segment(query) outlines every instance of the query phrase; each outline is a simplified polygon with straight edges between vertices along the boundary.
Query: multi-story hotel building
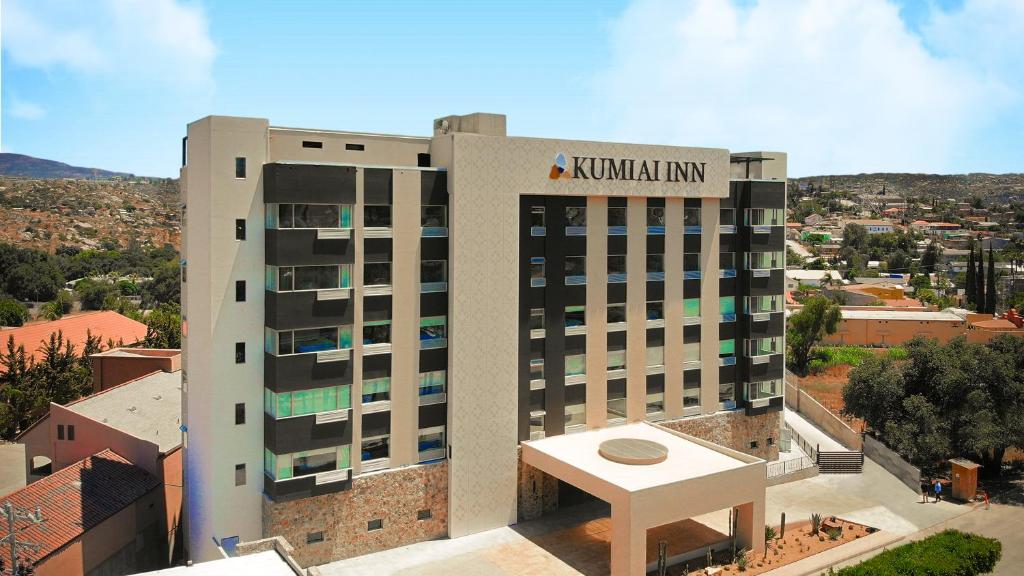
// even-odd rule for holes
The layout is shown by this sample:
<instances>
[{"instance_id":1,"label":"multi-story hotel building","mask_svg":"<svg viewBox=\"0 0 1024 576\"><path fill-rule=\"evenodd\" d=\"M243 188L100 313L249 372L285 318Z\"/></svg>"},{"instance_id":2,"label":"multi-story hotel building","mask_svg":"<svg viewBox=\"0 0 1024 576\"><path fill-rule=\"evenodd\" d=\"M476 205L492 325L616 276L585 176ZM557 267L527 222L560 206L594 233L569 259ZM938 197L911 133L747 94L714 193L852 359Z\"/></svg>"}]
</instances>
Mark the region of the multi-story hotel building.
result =
<instances>
[{"instance_id":1,"label":"multi-story hotel building","mask_svg":"<svg viewBox=\"0 0 1024 576\"><path fill-rule=\"evenodd\" d=\"M189 125L182 167L184 360L187 526L190 557L197 562L215 557L217 548L272 535L286 535L301 563L316 564L431 538L455 537L514 523L552 509L568 486L520 461L520 442L646 420L763 459L776 458L783 390L785 153L729 154L728 150L508 137L502 115L475 114L437 119L431 138L271 127L261 118L206 117Z\"/></svg>"}]
</instances>

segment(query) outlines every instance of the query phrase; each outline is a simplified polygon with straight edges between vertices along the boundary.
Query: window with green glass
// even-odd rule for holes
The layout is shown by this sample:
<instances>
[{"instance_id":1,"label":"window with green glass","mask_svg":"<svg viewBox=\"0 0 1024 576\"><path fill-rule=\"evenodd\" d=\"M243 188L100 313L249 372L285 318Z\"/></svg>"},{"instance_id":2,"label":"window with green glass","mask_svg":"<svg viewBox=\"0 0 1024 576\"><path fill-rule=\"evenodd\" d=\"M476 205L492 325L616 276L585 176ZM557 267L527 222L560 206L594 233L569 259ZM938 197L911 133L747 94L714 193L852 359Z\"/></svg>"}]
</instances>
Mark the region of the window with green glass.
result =
<instances>
[{"instance_id":1,"label":"window with green glass","mask_svg":"<svg viewBox=\"0 0 1024 576\"><path fill-rule=\"evenodd\" d=\"M390 399L390 377L384 377L364 381L362 388L362 401L364 404L374 402L386 401Z\"/></svg>"},{"instance_id":2,"label":"window with green glass","mask_svg":"<svg viewBox=\"0 0 1024 576\"><path fill-rule=\"evenodd\" d=\"M443 393L445 392L446 378L446 370L440 370L438 371L425 372L419 374L419 396L426 396Z\"/></svg>"},{"instance_id":3,"label":"window with green glass","mask_svg":"<svg viewBox=\"0 0 1024 576\"><path fill-rule=\"evenodd\" d=\"M265 389L264 399L266 412L276 418L283 418L293 416L298 416L351 408L350 385L344 385L297 391L277 393Z\"/></svg>"},{"instance_id":4,"label":"window with green glass","mask_svg":"<svg viewBox=\"0 0 1024 576\"><path fill-rule=\"evenodd\" d=\"M727 340L721 340L720 342L719 353L720 357L727 356L735 356L735 339L729 339Z\"/></svg>"},{"instance_id":5,"label":"window with green glass","mask_svg":"<svg viewBox=\"0 0 1024 576\"><path fill-rule=\"evenodd\" d=\"M684 317L700 317L700 300L701 299L697 298L684 299Z\"/></svg>"},{"instance_id":6,"label":"window with green glass","mask_svg":"<svg viewBox=\"0 0 1024 576\"><path fill-rule=\"evenodd\" d=\"M565 357L565 375L568 376L581 375L585 373L586 358L586 354L579 354L577 355L569 355Z\"/></svg>"},{"instance_id":7,"label":"window with green glass","mask_svg":"<svg viewBox=\"0 0 1024 576\"><path fill-rule=\"evenodd\" d=\"M340 222L340 228L352 228L352 206L348 205L341 205Z\"/></svg>"},{"instance_id":8,"label":"window with green glass","mask_svg":"<svg viewBox=\"0 0 1024 576\"><path fill-rule=\"evenodd\" d=\"M264 449L264 471L275 480L284 480L342 469L350 468L350 447L346 445L279 455L275 454L268 449Z\"/></svg>"},{"instance_id":9,"label":"window with green glass","mask_svg":"<svg viewBox=\"0 0 1024 576\"><path fill-rule=\"evenodd\" d=\"M735 296L721 296L720 299L720 314L736 314L736 303Z\"/></svg>"}]
</instances>

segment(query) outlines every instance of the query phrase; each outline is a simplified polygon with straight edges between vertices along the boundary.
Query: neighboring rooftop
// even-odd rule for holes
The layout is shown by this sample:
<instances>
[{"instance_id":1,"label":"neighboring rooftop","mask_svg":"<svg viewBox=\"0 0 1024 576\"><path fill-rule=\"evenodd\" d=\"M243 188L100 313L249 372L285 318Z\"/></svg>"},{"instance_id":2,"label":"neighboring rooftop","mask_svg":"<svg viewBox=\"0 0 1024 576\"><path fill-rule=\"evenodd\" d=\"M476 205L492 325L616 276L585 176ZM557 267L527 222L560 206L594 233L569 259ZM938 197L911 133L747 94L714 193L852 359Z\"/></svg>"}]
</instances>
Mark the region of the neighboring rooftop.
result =
<instances>
[{"instance_id":1,"label":"neighboring rooftop","mask_svg":"<svg viewBox=\"0 0 1024 576\"><path fill-rule=\"evenodd\" d=\"M847 320L898 320L921 321L945 321L964 322L963 318L951 312L945 311L905 311L873 309L869 307L865 309L852 309L843 307L842 312L842 319Z\"/></svg>"},{"instance_id":2,"label":"neighboring rooftop","mask_svg":"<svg viewBox=\"0 0 1024 576\"><path fill-rule=\"evenodd\" d=\"M19 534L19 539L39 543L41 551L31 557L38 561L57 551L159 486L160 482L157 478L110 450L106 449L47 476L5 497L15 506L33 511L38 507L45 524L41 527L31 527ZM18 521L17 529L30 525L25 521Z\"/></svg>"},{"instance_id":3,"label":"neighboring rooftop","mask_svg":"<svg viewBox=\"0 0 1024 576\"><path fill-rule=\"evenodd\" d=\"M105 347L110 339L116 344L121 343L128 345L141 341L145 338L147 331L146 325L113 311L97 311L63 317L58 320L32 323L16 328L0 328L0 346L6 347L8 339L13 336L15 347L23 345L27 356L39 362L41 355L37 352L43 343L49 340L50 335L59 331L63 333L63 338L74 345L76 353L81 354L88 334L99 338Z\"/></svg>"},{"instance_id":4,"label":"neighboring rooftop","mask_svg":"<svg viewBox=\"0 0 1024 576\"><path fill-rule=\"evenodd\" d=\"M181 566L163 569L151 572L142 573L135 576L216 576L235 575L256 576L295 576L295 573L276 551L270 550L248 555L227 558L194 564L190 566Z\"/></svg>"},{"instance_id":5,"label":"neighboring rooftop","mask_svg":"<svg viewBox=\"0 0 1024 576\"><path fill-rule=\"evenodd\" d=\"M156 371L150 374L70 403L66 407L70 410L137 437L157 444L161 452L166 453L181 444L181 371L171 372Z\"/></svg>"}]
</instances>

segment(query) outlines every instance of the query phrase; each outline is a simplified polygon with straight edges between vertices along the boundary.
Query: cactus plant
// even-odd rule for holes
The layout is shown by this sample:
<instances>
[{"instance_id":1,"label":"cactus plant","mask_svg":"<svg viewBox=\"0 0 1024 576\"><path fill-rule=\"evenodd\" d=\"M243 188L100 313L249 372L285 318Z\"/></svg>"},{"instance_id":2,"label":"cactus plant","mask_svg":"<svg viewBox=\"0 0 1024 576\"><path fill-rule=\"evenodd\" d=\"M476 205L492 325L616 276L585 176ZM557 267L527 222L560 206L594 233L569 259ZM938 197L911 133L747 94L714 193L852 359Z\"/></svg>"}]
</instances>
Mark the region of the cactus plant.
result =
<instances>
[{"instance_id":1,"label":"cactus plant","mask_svg":"<svg viewBox=\"0 0 1024 576\"><path fill-rule=\"evenodd\" d=\"M817 535L819 532L822 520L822 516L817 513L813 513L810 518L811 526L811 535Z\"/></svg>"}]
</instances>

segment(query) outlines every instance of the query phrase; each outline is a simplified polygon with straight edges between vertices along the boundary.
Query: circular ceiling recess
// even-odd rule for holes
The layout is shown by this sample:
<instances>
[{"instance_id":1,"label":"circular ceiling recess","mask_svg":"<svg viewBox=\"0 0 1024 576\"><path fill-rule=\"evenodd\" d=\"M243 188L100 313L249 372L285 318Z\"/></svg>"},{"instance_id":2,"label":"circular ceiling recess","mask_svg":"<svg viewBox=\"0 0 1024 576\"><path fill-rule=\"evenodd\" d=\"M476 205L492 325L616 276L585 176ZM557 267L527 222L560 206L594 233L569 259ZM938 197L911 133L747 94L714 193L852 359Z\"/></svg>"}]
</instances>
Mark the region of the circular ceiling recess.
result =
<instances>
[{"instance_id":1,"label":"circular ceiling recess","mask_svg":"<svg viewBox=\"0 0 1024 576\"><path fill-rule=\"evenodd\" d=\"M662 444L649 440L630 438L618 438L604 441L600 444L598 450L600 455L606 459L615 462L630 465L650 465L659 463L667 459L668 449Z\"/></svg>"}]
</instances>

